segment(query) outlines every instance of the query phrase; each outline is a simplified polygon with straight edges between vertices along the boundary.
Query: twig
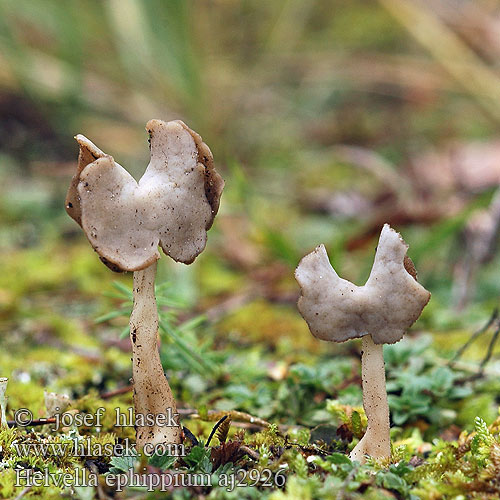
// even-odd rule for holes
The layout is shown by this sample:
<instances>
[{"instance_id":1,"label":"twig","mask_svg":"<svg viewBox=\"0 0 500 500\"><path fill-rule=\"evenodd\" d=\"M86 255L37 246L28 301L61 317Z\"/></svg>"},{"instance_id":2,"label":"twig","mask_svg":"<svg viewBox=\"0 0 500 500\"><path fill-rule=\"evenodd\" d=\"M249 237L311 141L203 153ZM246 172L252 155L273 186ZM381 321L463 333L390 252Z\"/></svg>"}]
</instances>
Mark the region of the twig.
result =
<instances>
[{"instance_id":1,"label":"twig","mask_svg":"<svg viewBox=\"0 0 500 500\"><path fill-rule=\"evenodd\" d=\"M498 378L500 375L500 370L496 369L492 370L485 367L483 369L477 364L471 364L460 361L454 363L452 369L468 373L469 374L455 380L455 385L460 385L482 378L486 376L492 378ZM449 366L449 360L438 357L434 358L439 365L440 366Z\"/></svg>"},{"instance_id":2,"label":"twig","mask_svg":"<svg viewBox=\"0 0 500 500\"><path fill-rule=\"evenodd\" d=\"M256 451L245 445L241 445L243 446L240 446L240 450L244 452L251 458L255 461L258 461L260 458L260 454Z\"/></svg>"},{"instance_id":3,"label":"twig","mask_svg":"<svg viewBox=\"0 0 500 500\"><path fill-rule=\"evenodd\" d=\"M18 500L22 499L25 495L31 491L32 487L33 486L27 486L20 492L18 496L16 496L14 500Z\"/></svg>"},{"instance_id":4,"label":"twig","mask_svg":"<svg viewBox=\"0 0 500 500\"><path fill-rule=\"evenodd\" d=\"M500 331L500 324L495 330L491 340L489 344L487 352L485 356L481 362L477 371L466 377L457 380L457 383L463 383L473 381L484 377L486 364L488 363L491 358L495 344L496 344Z\"/></svg>"},{"instance_id":5,"label":"twig","mask_svg":"<svg viewBox=\"0 0 500 500\"><path fill-rule=\"evenodd\" d=\"M238 428L247 429L258 429L267 428L272 424L258 417L253 416L247 413L234 410L226 412L211 410L207 412L208 420L214 421L220 418L224 415L231 419L231 425ZM183 408L178 408L177 411L182 417L190 417L196 419L200 419L201 417L195 409ZM290 429L293 428L299 429L305 427L301 425L294 425L278 424L278 428L280 432L285 432Z\"/></svg>"},{"instance_id":6,"label":"twig","mask_svg":"<svg viewBox=\"0 0 500 500\"><path fill-rule=\"evenodd\" d=\"M473 381L484 377L485 373L485 369L487 364L490 360L493 353L494 347L498 339L500 332L500 323L498 323L488 346L487 352L485 356L480 363L479 367L475 373L473 373L467 377L457 380L458 383L463 383Z\"/></svg>"},{"instance_id":7,"label":"twig","mask_svg":"<svg viewBox=\"0 0 500 500\"><path fill-rule=\"evenodd\" d=\"M132 385L128 385L108 392L102 393L100 394L100 398L103 399L109 399L115 397L115 396L125 394L131 391L132 391L133 387Z\"/></svg>"},{"instance_id":8,"label":"twig","mask_svg":"<svg viewBox=\"0 0 500 500\"><path fill-rule=\"evenodd\" d=\"M261 427L266 428L272 424L258 417L256 417L244 412L233 410L226 412L219 411L215 410L208 410L207 415L209 420L214 421L221 419L225 415L231 418L233 424L235 423L234 421L246 422L253 425L257 427ZM176 411L182 416L190 416L197 419L201 418L195 409L184 408L180 408Z\"/></svg>"},{"instance_id":9,"label":"twig","mask_svg":"<svg viewBox=\"0 0 500 500\"><path fill-rule=\"evenodd\" d=\"M285 448L288 449L295 447L299 448L302 452L309 453L313 453L319 455L326 456L329 454L327 451L320 448L315 445L305 446L295 442L292 442L288 441L288 435L286 435L285 438Z\"/></svg>"},{"instance_id":10,"label":"twig","mask_svg":"<svg viewBox=\"0 0 500 500\"><path fill-rule=\"evenodd\" d=\"M448 362L448 366L452 367L455 363L463 354L466 349L481 335L487 331L490 327L498 318L498 312L499 314L497 307L493 311L491 316L488 321L485 325L475 332L473 334L467 342L458 350L453 358Z\"/></svg>"},{"instance_id":11,"label":"twig","mask_svg":"<svg viewBox=\"0 0 500 500\"><path fill-rule=\"evenodd\" d=\"M495 330L491 340L489 344L488 349L486 355L480 364L480 370L482 374L484 369L484 368L491 358L495 344L496 344L500 331L500 325L497 325L497 327Z\"/></svg>"},{"instance_id":12,"label":"twig","mask_svg":"<svg viewBox=\"0 0 500 500\"><path fill-rule=\"evenodd\" d=\"M483 265L491 261L496 252L498 237L500 230L500 188L497 189L487 210L478 211L474 216L470 217L464 232L465 242L465 251L462 260L458 263L455 274L454 285L453 284L456 305L456 309L460 311L467 305L473 292L477 285L477 274Z\"/></svg>"},{"instance_id":13,"label":"twig","mask_svg":"<svg viewBox=\"0 0 500 500\"><path fill-rule=\"evenodd\" d=\"M43 425L56 423L56 418L42 418L31 421L29 424L30 425L22 426L19 427L26 427L39 426ZM14 420L8 420L7 423L9 428L16 427L18 426L18 423Z\"/></svg>"}]
</instances>

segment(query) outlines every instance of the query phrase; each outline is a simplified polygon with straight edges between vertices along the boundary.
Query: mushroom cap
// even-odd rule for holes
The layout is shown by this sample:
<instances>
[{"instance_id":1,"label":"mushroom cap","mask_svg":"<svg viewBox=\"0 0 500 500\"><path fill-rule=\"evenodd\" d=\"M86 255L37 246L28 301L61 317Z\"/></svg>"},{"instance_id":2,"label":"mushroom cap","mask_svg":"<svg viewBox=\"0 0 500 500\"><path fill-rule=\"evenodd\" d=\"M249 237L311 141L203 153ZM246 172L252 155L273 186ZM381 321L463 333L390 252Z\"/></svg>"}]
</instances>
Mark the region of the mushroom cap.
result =
<instances>
[{"instance_id":1,"label":"mushroom cap","mask_svg":"<svg viewBox=\"0 0 500 500\"><path fill-rule=\"evenodd\" d=\"M82 227L89 241L104 263L114 271L136 271L146 268L160 258L159 247L174 260L189 264L202 252L206 245L207 231L211 226L218 209L224 182L214 168L212 153L200 136L191 130L181 121L164 122L160 120L150 120L146 127L149 134L151 155L150 162L139 183L122 167L81 135L75 137L80 145L78 169L69 188L66 200L66 210Z\"/></svg>"},{"instance_id":2,"label":"mushroom cap","mask_svg":"<svg viewBox=\"0 0 500 500\"><path fill-rule=\"evenodd\" d=\"M357 286L350 282L339 277L331 265L324 245L318 246L314 251L303 258L295 271L295 276L301 288L301 296L298 302L298 309L308 325L312 334L322 340L340 342L370 334L376 344L393 343L400 341L405 332L418 318L430 298L430 293L415 280L410 259L406 257L408 247L400 235L387 224L382 229L371 273L364 286Z\"/></svg>"}]
</instances>

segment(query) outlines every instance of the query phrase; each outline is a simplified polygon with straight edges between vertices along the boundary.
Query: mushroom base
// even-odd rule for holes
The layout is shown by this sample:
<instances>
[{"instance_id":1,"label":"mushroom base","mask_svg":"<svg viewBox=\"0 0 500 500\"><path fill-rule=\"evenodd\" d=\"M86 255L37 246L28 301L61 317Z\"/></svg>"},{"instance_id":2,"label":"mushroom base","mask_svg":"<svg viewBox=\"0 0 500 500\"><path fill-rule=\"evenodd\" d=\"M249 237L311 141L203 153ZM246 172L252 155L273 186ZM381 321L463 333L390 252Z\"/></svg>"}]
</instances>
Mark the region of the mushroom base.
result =
<instances>
[{"instance_id":1,"label":"mushroom base","mask_svg":"<svg viewBox=\"0 0 500 500\"><path fill-rule=\"evenodd\" d=\"M367 432L351 452L350 458L364 464L367 455L373 458L389 458L391 453L390 438L390 426L389 409L386 389L385 366L383 355L383 345L374 343L371 335L367 335L362 338L362 372L363 404L368 421Z\"/></svg>"},{"instance_id":2,"label":"mushroom base","mask_svg":"<svg viewBox=\"0 0 500 500\"><path fill-rule=\"evenodd\" d=\"M132 345L133 377L135 416L135 420L139 422L138 415L141 415L140 420L152 425L136 426L136 435L137 448L142 449L146 444L155 445L160 443L175 444L181 443L181 428L179 423L175 426L170 425L168 415L177 414L176 404L161 364L158 348L158 315L154 287L156 272L156 262L143 270L134 272L133 285L134 306L130 319L130 333ZM161 422L167 422L167 425L160 425Z\"/></svg>"}]
</instances>

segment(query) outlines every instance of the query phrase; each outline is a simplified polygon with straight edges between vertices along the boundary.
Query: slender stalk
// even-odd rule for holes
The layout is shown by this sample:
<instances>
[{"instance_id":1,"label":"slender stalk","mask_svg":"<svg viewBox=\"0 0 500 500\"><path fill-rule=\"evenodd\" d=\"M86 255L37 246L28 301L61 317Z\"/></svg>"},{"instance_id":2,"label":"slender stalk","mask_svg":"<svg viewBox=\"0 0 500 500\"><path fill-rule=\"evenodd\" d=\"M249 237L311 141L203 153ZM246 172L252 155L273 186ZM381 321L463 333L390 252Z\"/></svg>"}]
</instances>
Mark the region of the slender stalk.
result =
<instances>
[{"instance_id":1,"label":"slender stalk","mask_svg":"<svg viewBox=\"0 0 500 500\"><path fill-rule=\"evenodd\" d=\"M135 416L137 439L137 445L140 450L145 444L172 443L180 443L181 431L178 421L176 426L172 426L171 417L177 414L176 405L170 387L163 371L158 349L158 315L154 287L156 272L156 262L143 270L134 272L133 279L133 291L134 303L130 321L130 333L132 345L133 377Z\"/></svg>"},{"instance_id":2,"label":"slender stalk","mask_svg":"<svg viewBox=\"0 0 500 500\"><path fill-rule=\"evenodd\" d=\"M365 434L350 454L350 459L365 463L367 454L373 458L390 457L390 430L389 409L386 389L385 366L383 355L383 345L374 343L370 334L362 337L362 370L363 404L368 421L368 426Z\"/></svg>"},{"instance_id":3,"label":"slender stalk","mask_svg":"<svg viewBox=\"0 0 500 500\"><path fill-rule=\"evenodd\" d=\"M0 427L7 427L6 411L7 403L8 398L5 395L8 383L9 378L2 377L0 380Z\"/></svg>"}]
</instances>

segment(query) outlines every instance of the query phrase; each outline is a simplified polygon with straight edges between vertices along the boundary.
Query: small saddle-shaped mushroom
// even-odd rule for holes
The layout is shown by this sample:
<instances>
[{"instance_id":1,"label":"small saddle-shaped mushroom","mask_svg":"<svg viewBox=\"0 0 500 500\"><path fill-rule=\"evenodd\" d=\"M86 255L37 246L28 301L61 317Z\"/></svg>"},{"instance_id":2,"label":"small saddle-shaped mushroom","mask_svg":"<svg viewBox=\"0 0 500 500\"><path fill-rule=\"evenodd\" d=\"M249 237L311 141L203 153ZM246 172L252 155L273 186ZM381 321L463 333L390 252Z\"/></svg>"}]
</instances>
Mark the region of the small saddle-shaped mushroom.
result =
<instances>
[{"instance_id":1,"label":"small saddle-shaped mushroom","mask_svg":"<svg viewBox=\"0 0 500 500\"><path fill-rule=\"evenodd\" d=\"M296 269L295 276L301 288L301 296L298 302L298 309L308 324L311 333L319 339L336 342L362 337L362 368L363 402L368 421L368 430L351 453L351 458L363 462L366 454L376 458L390 456L389 413L385 383L385 367L383 357L383 344L399 342L407 330L418 318L430 298L430 293L416 281L416 272L412 262L406 255L408 247L399 234L386 224L381 233L372 270L365 286L358 286L339 277L330 264L325 248L322 244L303 258Z\"/></svg>"},{"instance_id":2,"label":"small saddle-shaped mushroom","mask_svg":"<svg viewBox=\"0 0 500 500\"><path fill-rule=\"evenodd\" d=\"M134 271L134 304L130 322L133 362L134 401L136 422L156 422L152 425L137 424L137 446L142 449L145 444L180 443L180 426L156 425L161 421L171 422L171 415L176 414L176 405L162 367L157 347L158 317L154 288L157 261L160 257L158 247L175 260L189 265L205 249L208 231L218 210L224 182L214 168L211 151L198 134L191 130L181 121L164 122L160 120L150 120L146 127L149 134L151 160L139 183L122 167L82 135L75 136L80 148L78 168L69 188L66 200L66 211L83 229L89 241L104 263L114 271Z\"/></svg>"}]
</instances>

